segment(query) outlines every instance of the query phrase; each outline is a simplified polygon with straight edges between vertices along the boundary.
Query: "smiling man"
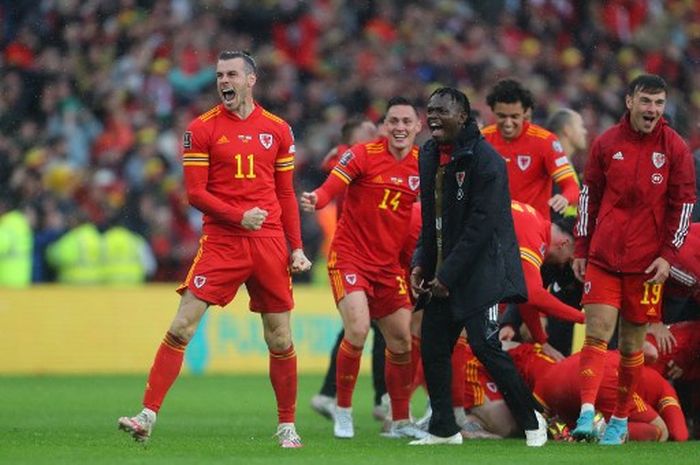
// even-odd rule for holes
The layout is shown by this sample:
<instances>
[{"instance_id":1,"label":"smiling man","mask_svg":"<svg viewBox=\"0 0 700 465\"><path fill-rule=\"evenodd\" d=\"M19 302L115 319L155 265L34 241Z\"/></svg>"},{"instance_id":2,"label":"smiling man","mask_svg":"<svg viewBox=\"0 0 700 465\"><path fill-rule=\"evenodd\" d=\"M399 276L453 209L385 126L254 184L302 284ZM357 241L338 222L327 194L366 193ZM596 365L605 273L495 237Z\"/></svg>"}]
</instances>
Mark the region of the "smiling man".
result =
<instances>
[{"instance_id":1,"label":"smiling man","mask_svg":"<svg viewBox=\"0 0 700 465\"><path fill-rule=\"evenodd\" d=\"M502 350L498 335L498 302L525 302L527 295L514 228L505 162L479 132L466 95L454 88L438 88L430 97L427 107L427 118L432 138L421 147L420 164L422 230L414 256L410 279L413 292L427 302L424 307L421 350L424 372L433 411L429 426L430 436L410 443L416 445L461 444L460 428L455 421L451 392L451 354L460 333L465 328L471 349L498 385L521 428L525 430L527 446L540 447L547 441L546 426L538 404L518 373L511 358Z\"/></svg>"},{"instance_id":2,"label":"smiling man","mask_svg":"<svg viewBox=\"0 0 700 465\"><path fill-rule=\"evenodd\" d=\"M204 214L203 233L197 255L184 282L177 290L182 296L178 310L158 350L146 384L142 411L134 417L123 417L118 420L119 428L130 434L138 441L148 440L163 400L179 374L185 349L209 305L226 306L234 297L243 283L250 298L249 309L261 315L265 341L269 351L269 372L277 402L278 418L277 439L282 448L298 448L303 444L294 427L297 389L297 360L291 336L290 315L293 305L290 273L308 270L311 266L302 249L299 214L293 187L295 148L291 127L280 118L266 111L253 100L253 89L257 81L256 64L252 57L241 50L220 53L216 68L216 84L221 103L192 121L183 137L183 170L189 203Z\"/></svg>"},{"instance_id":3,"label":"smiling man","mask_svg":"<svg viewBox=\"0 0 700 465\"><path fill-rule=\"evenodd\" d=\"M600 444L617 445L624 443L628 433L627 420L644 361L642 349L647 323L661 321L663 285L669 274L671 260L684 243L689 227L695 196L695 177L693 160L687 145L662 117L667 99L667 85L660 76L642 74L630 82L625 99L627 111L618 123L598 137L593 143L585 170L575 234L575 258L572 266L575 275L584 285L583 303L586 316L586 335L580 359L579 377L581 410L573 436L579 439L589 439L594 436L593 421L596 396L602 379L606 348L620 315L619 340L620 359L617 404Z\"/></svg>"},{"instance_id":4,"label":"smiling man","mask_svg":"<svg viewBox=\"0 0 700 465\"><path fill-rule=\"evenodd\" d=\"M338 351L336 372L337 404L334 415L334 437L349 439L355 436L352 415L352 397L360 366L360 359L370 326L370 320L375 320L386 341L385 380L391 403L392 423L386 436L396 438L406 437L421 438L427 435L411 423L409 417L410 386L413 378L410 329L411 309L409 290L400 261L400 254L409 231L412 210L419 191L418 162L418 147L413 144L422 127L416 108L406 98L396 97L389 100L383 126L383 136L369 142L356 144L339 156L338 162L323 185L311 193L303 192L300 202L303 210L310 212L325 207L335 195L347 188L342 214L329 250L328 271L335 300L343 322L344 336Z\"/></svg>"},{"instance_id":5,"label":"smiling man","mask_svg":"<svg viewBox=\"0 0 700 465\"><path fill-rule=\"evenodd\" d=\"M531 93L516 79L504 79L497 82L487 97L487 102L496 117L496 123L486 127L481 131L486 139L506 161L511 199L532 205L545 219L550 220L550 209L562 215L568 206L576 203L579 193L579 188L575 173L557 136L543 128L528 121L528 114L532 111L534 102ZM559 187L559 193L552 194L553 182Z\"/></svg>"}]
</instances>

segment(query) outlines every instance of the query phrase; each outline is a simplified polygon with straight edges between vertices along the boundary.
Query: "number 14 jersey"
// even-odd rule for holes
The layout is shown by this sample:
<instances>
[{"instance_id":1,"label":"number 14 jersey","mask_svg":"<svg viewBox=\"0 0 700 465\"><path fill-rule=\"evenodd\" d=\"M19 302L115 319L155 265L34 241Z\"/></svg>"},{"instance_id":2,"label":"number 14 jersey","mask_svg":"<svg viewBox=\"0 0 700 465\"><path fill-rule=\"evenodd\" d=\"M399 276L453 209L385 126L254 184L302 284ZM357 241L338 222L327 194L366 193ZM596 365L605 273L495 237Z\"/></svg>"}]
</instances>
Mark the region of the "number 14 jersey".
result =
<instances>
[{"instance_id":1,"label":"number 14 jersey","mask_svg":"<svg viewBox=\"0 0 700 465\"><path fill-rule=\"evenodd\" d=\"M343 206L343 211L330 248L341 258L372 270L398 266L400 253L409 231L412 208L419 192L418 159L418 147L414 146L404 158L399 160L389 152L387 139L383 137L368 143L357 144L342 154L326 181L316 192L318 199L317 208L322 208L336 193L348 186Z\"/></svg>"}]
</instances>

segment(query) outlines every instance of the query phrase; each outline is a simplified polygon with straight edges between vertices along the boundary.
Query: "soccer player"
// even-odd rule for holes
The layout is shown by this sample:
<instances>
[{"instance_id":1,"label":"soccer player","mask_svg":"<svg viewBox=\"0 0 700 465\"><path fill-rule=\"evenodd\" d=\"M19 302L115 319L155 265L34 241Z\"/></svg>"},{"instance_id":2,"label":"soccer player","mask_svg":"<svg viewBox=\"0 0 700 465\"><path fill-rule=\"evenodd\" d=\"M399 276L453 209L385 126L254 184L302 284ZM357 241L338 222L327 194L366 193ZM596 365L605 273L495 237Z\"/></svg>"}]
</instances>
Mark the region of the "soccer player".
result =
<instances>
[{"instance_id":1,"label":"soccer player","mask_svg":"<svg viewBox=\"0 0 700 465\"><path fill-rule=\"evenodd\" d=\"M418 164L418 149L413 143L421 127L417 111L407 99L396 97L388 102L384 126L387 135L365 144L357 144L343 154L323 185L311 193L303 192L300 202L305 211L323 208L334 195L347 187L343 213L334 236L329 254L328 269L334 295L343 323L345 334L337 358L337 405L334 416L334 435L339 438L352 438L354 434L352 415L352 396L360 365L360 359L369 328L371 319L376 321L386 341L385 379L391 402L393 422L388 435L394 437L422 437L426 434L410 423L408 407L412 376L410 322L411 315L408 288L399 260L399 255L408 232L413 204L419 191Z\"/></svg>"},{"instance_id":2,"label":"soccer player","mask_svg":"<svg viewBox=\"0 0 700 465\"><path fill-rule=\"evenodd\" d=\"M302 249L299 215L293 188L294 142L292 131L286 122L262 108L253 98L253 89L257 80L256 65L251 55L238 51L225 51L220 54L216 67L216 84L221 103L192 121L183 136L183 162L186 192L191 205L204 213L203 234L198 252L184 282L177 290L182 296L178 310L157 353L146 384L142 412L135 416L119 418L118 426L139 441L148 440L164 398L180 372L185 349L209 305L225 306L233 299L239 287L244 283L250 298L250 310L261 314L265 341L269 350L270 377L277 401L278 419L277 437L282 448L302 447L301 440L294 427L297 385L297 359L291 337L290 318L293 303L290 273L308 270L311 266Z\"/></svg>"},{"instance_id":3,"label":"soccer player","mask_svg":"<svg viewBox=\"0 0 700 465\"><path fill-rule=\"evenodd\" d=\"M641 351L647 323L661 321L663 285L669 274L669 261L685 241L695 198L695 175L692 157L686 144L662 117L666 103L667 93L665 80L655 75L641 75L630 82L625 99L627 111L618 123L595 140L586 166L575 234L575 258L572 267L577 278L585 284L583 302L586 315L586 335L581 355L579 377L581 411L573 435L578 439L594 437L593 423L596 396L601 382L606 349L620 314L619 347L621 354L617 403L610 422L600 443L604 445L622 445L627 434L627 419L644 360Z\"/></svg>"},{"instance_id":4,"label":"soccer player","mask_svg":"<svg viewBox=\"0 0 700 465\"><path fill-rule=\"evenodd\" d=\"M672 324L668 327L673 341L667 349L663 351L656 337L651 334L647 334L646 338L650 346L645 347L645 355L649 355L648 360L649 367L655 370L665 377L689 381L700 381L700 321L686 321Z\"/></svg>"},{"instance_id":5,"label":"soccer player","mask_svg":"<svg viewBox=\"0 0 700 465\"><path fill-rule=\"evenodd\" d=\"M516 236L520 250L520 256L528 292L528 301L518 306L520 314L531 334L534 342L542 344L544 353L559 360L564 357L548 343L547 335L540 322L540 312L571 322L583 323L585 319L581 311L560 301L544 288L540 268L545 263L556 265L569 264L573 258L573 220L563 219L552 222L547 221L532 206L512 200L511 207Z\"/></svg>"},{"instance_id":6,"label":"soccer player","mask_svg":"<svg viewBox=\"0 0 700 465\"><path fill-rule=\"evenodd\" d=\"M496 117L496 123L486 127L481 131L486 139L506 161L511 199L532 205L545 219L550 219L550 209L563 214L568 206L576 203L579 193L579 188L574 172L560 142L554 134L526 120L525 116L533 107L533 99L531 94L519 81L512 79L503 79L496 84L487 97L487 102ZM559 186L561 193L552 195L553 181Z\"/></svg>"},{"instance_id":7,"label":"soccer player","mask_svg":"<svg viewBox=\"0 0 700 465\"><path fill-rule=\"evenodd\" d=\"M629 412L629 439L636 441L665 441L669 436L676 441L686 440L688 436L684 416L679 404L677 394L671 385L651 369L644 367L640 374L641 380L638 387L629 394L632 399ZM535 394L546 408L549 415L554 415L572 427L577 415L578 406L579 379L577 375L582 354L580 352L559 363L536 381ZM620 355L617 351L607 351L603 356L603 364L601 368L603 374L595 402L596 408L602 413L606 420L610 420L616 408L618 393L618 383ZM606 429L611 427L609 423Z\"/></svg>"},{"instance_id":8,"label":"soccer player","mask_svg":"<svg viewBox=\"0 0 700 465\"><path fill-rule=\"evenodd\" d=\"M466 359L466 368L464 374L464 409L470 412L468 420L463 427L461 433L466 439L498 439L512 436L521 432L498 387L483 366L474 355L472 351L468 349ZM504 342L503 346L508 352L523 379L532 391L538 379L545 376L549 369L556 365L556 361L544 353L540 344L509 342Z\"/></svg>"},{"instance_id":9,"label":"soccer player","mask_svg":"<svg viewBox=\"0 0 700 465\"><path fill-rule=\"evenodd\" d=\"M376 125L365 117L351 117L341 128L341 140L339 144L328 152L321 164L323 170L330 173L337 163L339 158L352 146L358 143L370 141L377 137L378 129ZM373 417L379 421L385 421L388 411L388 399L384 377L385 352L386 346L381 332L373 321L371 325L373 330L372 353L372 378L374 390L374 400ZM332 419L336 400L336 361L339 348L344 336L344 331L340 329L330 355L330 361L319 393L313 396L311 400L311 406L315 411L328 419ZM337 221L341 217L345 193L345 188L335 196L334 200L336 205Z\"/></svg>"}]
</instances>

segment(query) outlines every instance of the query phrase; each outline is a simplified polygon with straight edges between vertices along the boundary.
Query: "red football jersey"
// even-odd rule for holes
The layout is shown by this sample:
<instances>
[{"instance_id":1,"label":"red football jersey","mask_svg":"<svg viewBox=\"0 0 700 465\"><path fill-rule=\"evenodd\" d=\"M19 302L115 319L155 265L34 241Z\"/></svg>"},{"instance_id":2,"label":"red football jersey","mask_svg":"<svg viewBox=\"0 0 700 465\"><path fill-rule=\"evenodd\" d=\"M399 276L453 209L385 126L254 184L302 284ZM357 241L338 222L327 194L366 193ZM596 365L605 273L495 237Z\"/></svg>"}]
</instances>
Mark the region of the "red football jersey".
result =
<instances>
[{"instance_id":1,"label":"red football jersey","mask_svg":"<svg viewBox=\"0 0 700 465\"><path fill-rule=\"evenodd\" d=\"M571 322L583 323L585 318L583 313L559 300L545 289L540 272L548 248L551 241L551 223L546 219L530 205L512 200L511 208L516 236L520 250L521 261L528 293L528 302L518 306L523 321L531 332L534 341L540 343L547 343L547 336L540 322L540 312Z\"/></svg>"},{"instance_id":2,"label":"red football jersey","mask_svg":"<svg viewBox=\"0 0 700 465\"><path fill-rule=\"evenodd\" d=\"M523 343L507 351L513 360L520 374L530 389L534 389L537 379L546 375L551 368L556 366L557 362L542 351L542 347L538 344Z\"/></svg>"},{"instance_id":3,"label":"red football jersey","mask_svg":"<svg viewBox=\"0 0 700 465\"><path fill-rule=\"evenodd\" d=\"M315 191L318 199L316 207L320 209L338 192L348 186L342 215L334 236L331 247L343 259L371 269L381 269L388 266L398 266L400 253L408 234L413 206L419 191L418 160L418 147L414 146L410 153L401 160L397 160L388 150L388 140L383 137L368 143L357 144L343 154L328 178L320 188Z\"/></svg>"},{"instance_id":4,"label":"red football jersey","mask_svg":"<svg viewBox=\"0 0 700 465\"><path fill-rule=\"evenodd\" d=\"M486 127L481 131L485 138L506 161L511 199L532 205L545 219L551 219L550 208L547 203L552 196L553 182L557 182L562 194L572 205L578 201L579 188L575 173L558 139L554 134L539 126L525 122L520 136L513 140L507 140L502 137L495 124Z\"/></svg>"},{"instance_id":5,"label":"red football jersey","mask_svg":"<svg viewBox=\"0 0 700 465\"><path fill-rule=\"evenodd\" d=\"M190 203L204 213L203 234L224 235L241 235L261 237L286 236L292 248L301 248L301 241L298 209L292 183L295 151L293 133L285 121L256 105L252 113L245 120L218 105L191 122L184 135L183 146L183 163L186 187ZM254 207L258 207L267 211L268 215L260 231L250 231L240 225L243 213Z\"/></svg>"}]
</instances>

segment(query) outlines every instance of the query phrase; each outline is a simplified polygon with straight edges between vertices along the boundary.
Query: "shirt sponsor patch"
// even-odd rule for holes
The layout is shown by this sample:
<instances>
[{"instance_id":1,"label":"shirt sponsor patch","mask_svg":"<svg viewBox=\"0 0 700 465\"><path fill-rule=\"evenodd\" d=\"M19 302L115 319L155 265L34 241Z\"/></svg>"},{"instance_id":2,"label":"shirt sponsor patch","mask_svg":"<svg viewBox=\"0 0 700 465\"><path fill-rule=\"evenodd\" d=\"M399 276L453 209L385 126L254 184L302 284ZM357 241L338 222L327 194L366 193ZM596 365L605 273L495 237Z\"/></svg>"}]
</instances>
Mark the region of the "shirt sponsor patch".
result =
<instances>
[{"instance_id":1,"label":"shirt sponsor patch","mask_svg":"<svg viewBox=\"0 0 700 465\"><path fill-rule=\"evenodd\" d=\"M552 146L553 150L560 153L563 152L563 149L562 145L559 140L555 140L552 142Z\"/></svg>"},{"instance_id":2,"label":"shirt sponsor patch","mask_svg":"<svg viewBox=\"0 0 700 465\"><path fill-rule=\"evenodd\" d=\"M555 166L558 167L564 166L564 165L568 164L568 158L565 156L564 156L557 158L555 161Z\"/></svg>"},{"instance_id":3,"label":"shirt sponsor patch","mask_svg":"<svg viewBox=\"0 0 700 465\"><path fill-rule=\"evenodd\" d=\"M191 149L192 147L192 135L191 131L185 131L183 135L183 148L186 149Z\"/></svg>"}]
</instances>

